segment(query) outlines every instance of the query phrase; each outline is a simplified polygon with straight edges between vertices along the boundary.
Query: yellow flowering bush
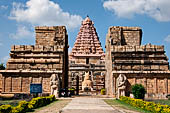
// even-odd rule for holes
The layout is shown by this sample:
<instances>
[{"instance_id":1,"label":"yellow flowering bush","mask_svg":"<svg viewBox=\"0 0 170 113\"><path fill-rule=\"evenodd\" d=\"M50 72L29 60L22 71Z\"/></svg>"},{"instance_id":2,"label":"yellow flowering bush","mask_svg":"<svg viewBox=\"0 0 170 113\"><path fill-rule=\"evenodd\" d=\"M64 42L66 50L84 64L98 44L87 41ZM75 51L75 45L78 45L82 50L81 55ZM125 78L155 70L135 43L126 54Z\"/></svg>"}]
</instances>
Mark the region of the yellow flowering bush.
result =
<instances>
[{"instance_id":1,"label":"yellow flowering bush","mask_svg":"<svg viewBox=\"0 0 170 113\"><path fill-rule=\"evenodd\" d=\"M41 97L33 98L30 102L24 101L20 101L18 105L19 106L13 107L10 105L1 105L0 108L0 113L26 113L27 111L31 111L31 109L33 109L44 106L56 100L55 96L53 95L45 97Z\"/></svg>"},{"instance_id":2,"label":"yellow flowering bush","mask_svg":"<svg viewBox=\"0 0 170 113\"><path fill-rule=\"evenodd\" d=\"M0 113L10 113L10 112L12 109L11 105L1 105L0 108Z\"/></svg>"},{"instance_id":3,"label":"yellow flowering bush","mask_svg":"<svg viewBox=\"0 0 170 113\"><path fill-rule=\"evenodd\" d=\"M105 95L106 91L103 87L101 90L101 95Z\"/></svg>"},{"instance_id":4,"label":"yellow flowering bush","mask_svg":"<svg viewBox=\"0 0 170 113\"><path fill-rule=\"evenodd\" d=\"M170 106L166 105L155 104L154 102L150 102L144 101L140 99L136 99L128 97L122 96L121 95L120 100L135 107L141 108L141 109L149 111L155 113L170 113Z\"/></svg>"}]
</instances>

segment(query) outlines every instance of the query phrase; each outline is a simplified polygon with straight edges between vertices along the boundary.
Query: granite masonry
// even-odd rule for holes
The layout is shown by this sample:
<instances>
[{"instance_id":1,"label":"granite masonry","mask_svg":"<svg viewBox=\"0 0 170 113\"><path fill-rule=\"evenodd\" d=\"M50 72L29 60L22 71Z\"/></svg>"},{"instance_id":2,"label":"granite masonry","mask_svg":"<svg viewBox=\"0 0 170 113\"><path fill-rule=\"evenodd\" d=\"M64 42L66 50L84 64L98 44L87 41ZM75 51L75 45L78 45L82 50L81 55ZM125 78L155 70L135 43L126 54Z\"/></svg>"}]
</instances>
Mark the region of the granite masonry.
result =
<instances>
[{"instance_id":1,"label":"granite masonry","mask_svg":"<svg viewBox=\"0 0 170 113\"><path fill-rule=\"evenodd\" d=\"M85 76L85 72L89 72L90 79L92 80L93 88L94 91L99 91L106 86L104 86L105 66L104 57L105 55L100 43L98 35L94 26L94 24L92 20L87 16L82 22L79 33L78 34L73 48L72 49L71 53L69 55L69 86L72 87L76 88L76 84L78 89L79 86L80 91L85 89L82 89L82 81L83 81Z\"/></svg>"},{"instance_id":2,"label":"granite masonry","mask_svg":"<svg viewBox=\"0 0 170 113\"><path fill-rule=\"evenodd\" d=\"M170 77L169 64L167 56L165 54L164 46L153 45L151 44L141 45L142 36L142 32L141 28L137 27L126 27L114 26L109 28L108 33L106 39L106 55L105 59L106 65L105 64L106 72L106 81L105 81L107 92L108 95L115 96L117 95L116 81L117 77L121 74L124 74L127 78L128 81L126 91L126 95L129 96L131 92L131 86L135 84L141 84L146 88L147 92L146 97L151 98L165 98L168 93L169 95L170 91Z\"/></svg>"},{"instance_id":3,"label":"granite masonry","mask_svg":"<svg viewBox=\"0 0 170 113\"><path fill-rule=\"evenodd\" d=\"M57 74L62 80L62 86L63 88L67 87L68 73L68 37L66 29L64 26L57 26L49 27L43 26L45 27L35 27L36 37L36 44L34 45L14 45L11 47L10 58L7 62L6 69L1 71L0 70L1 76L0 86L2 94L3 93L29 93L30 91L30 83L41 83L43 87L43 93L50 93L50 78L52 74Z\"/></svg>"},{"instance_id":4,"label":"granite masonry","mask_svg":"<svg viewBox=\"0 0 170 113\"><path fill-rule=\"evenodd\" d=\"M114 26L109 28L106 38L105 53L103 50L97 33L92 20L87 16L82 22L81 26L76 39L74 46L68 56L68 37L66 29L64 26L45 27L35 27L36 37L36 45L15 45L11 47L10 58L7 63L6 70L0 70L0 93L30 93L30 83L41 83L43 87L43 93L48 93L49 95L51 91L50 86L50 76L56 74L58 79L62 81L61 86L63 88L75 88L78 94L79 92L83 92L82 86L84 87L82 83L84 79L90 83L91 92L99 92L102 88L106 88L106 93L108 96L115 97L118 95L118 88L117 84L118 76L123 75L126 79L126 84L123 90L126 96L131 96L131 86L135 84L142 84L146 88L147 92L146 97L149 98L165 98L167 94L170 94L170 77L169 64L168 59L165 53L164 46L160 45L153 45L151 44L141 45L142 39L142 29L138 27L128 27ZM85 78L86 73L88 73L88 77Z\"/></svg>"}]
</instances>

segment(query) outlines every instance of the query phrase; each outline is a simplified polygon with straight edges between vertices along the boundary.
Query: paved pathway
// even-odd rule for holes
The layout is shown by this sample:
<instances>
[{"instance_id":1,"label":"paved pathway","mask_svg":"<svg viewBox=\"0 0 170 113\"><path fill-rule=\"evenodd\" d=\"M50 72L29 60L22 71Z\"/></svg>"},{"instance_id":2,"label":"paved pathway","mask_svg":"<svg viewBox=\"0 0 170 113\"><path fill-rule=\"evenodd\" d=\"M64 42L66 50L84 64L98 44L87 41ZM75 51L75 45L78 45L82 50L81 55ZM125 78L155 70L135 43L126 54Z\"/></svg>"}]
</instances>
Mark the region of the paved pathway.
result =
<instances>
[{"instance_id":1,"label":"paved pathway","mask_svg":"<svg viewBox=\"0 0 170 113\"><path fill-rule=\"evenodd\" d=\"M105 103L102 99L98 98L74 98L69 104L62 109L61 113L123 113L113 108L109 105Z\"/></svg>"}]
</instances>

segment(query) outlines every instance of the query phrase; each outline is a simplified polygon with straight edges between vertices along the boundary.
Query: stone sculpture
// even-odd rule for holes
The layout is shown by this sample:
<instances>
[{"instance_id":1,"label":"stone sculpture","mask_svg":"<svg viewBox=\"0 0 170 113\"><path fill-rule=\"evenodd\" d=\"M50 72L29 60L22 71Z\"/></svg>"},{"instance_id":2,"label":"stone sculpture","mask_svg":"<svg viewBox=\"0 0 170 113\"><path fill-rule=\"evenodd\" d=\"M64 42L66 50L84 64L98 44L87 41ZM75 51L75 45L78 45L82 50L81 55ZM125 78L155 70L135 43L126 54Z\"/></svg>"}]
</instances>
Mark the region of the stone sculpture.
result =
<instances>
[{"instance_id":1,"label":"stone sculpture","mask_svg":"<svg viewBox=\"0 0 170 113\"><path fill-rule=\"evenodd\" d=\"M91 79L90 81L89 73L90 72L86 72L85 75L84 81L82 83L82 89L84 92L85 88L91 89L90 90L92 91L93 90L92 86L93 87Z\"/></svg>"},{"instance_id":2,"label":"stone sculpture","mask_svg":"<svg viewBox=\"0 0 170 113\"><path fill-rule=\"evenodd\" d=\"M117 92L118 90L117 96L118 100L120 96L125 96L126 85L126 81L127 79L125 75L124 74L120 74L117 79Z\"/></svg>"},{"instance_id":3,"label":"stone sculpture","mask_svg":"<svg viewBox=\"0 0 170 113\"><path fill-rule=\"evenodd\" d=\"M55 97L58 97L59 93L58 95L59 83L59 78L57 74L52 74L50 80L51 91L51 95L55 95Z\"/></svg>"}]
</instances>

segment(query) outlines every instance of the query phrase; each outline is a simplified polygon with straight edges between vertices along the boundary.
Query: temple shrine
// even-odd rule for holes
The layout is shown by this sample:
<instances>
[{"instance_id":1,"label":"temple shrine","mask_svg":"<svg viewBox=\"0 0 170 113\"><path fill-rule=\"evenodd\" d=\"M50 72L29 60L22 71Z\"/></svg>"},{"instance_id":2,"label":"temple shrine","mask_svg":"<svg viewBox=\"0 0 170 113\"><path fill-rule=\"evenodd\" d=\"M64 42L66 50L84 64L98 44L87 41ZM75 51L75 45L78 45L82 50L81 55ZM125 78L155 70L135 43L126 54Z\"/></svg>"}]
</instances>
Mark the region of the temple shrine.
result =
<instances>
[{"instance_id":1,"label":"temple shrine","mask_svg":"<svg viewBox=\"0 0 170 113\"><path fill-rule=\"evenodd\" d=\"M69 55L69 86L72 87L76 88L76 86L77 82L78 82L80 91L85 89L82 89L82 81L83 81L85 77L85 73L88 72L90 78L93 83L93 87L94 91L100 91L102 87L103 89L104 87L104 81L105 69L105 65L104 60L105 54L103 50L97 33L92 20L87 16L82 22L79 33L78 34L74 45L70 54ZM79 80L77 81L77 76Z\"/></svg>"}]
</instances>

